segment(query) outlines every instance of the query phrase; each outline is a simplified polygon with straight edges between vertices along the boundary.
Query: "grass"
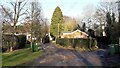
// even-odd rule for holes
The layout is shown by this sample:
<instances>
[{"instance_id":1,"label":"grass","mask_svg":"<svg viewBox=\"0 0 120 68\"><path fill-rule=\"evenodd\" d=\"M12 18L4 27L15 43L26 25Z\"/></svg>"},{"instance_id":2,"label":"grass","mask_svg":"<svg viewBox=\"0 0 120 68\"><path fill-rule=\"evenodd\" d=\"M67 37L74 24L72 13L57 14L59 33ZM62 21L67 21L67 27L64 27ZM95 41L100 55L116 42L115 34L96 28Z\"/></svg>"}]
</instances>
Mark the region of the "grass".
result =
<instances>
[{"instance_id":1,"label":"grass","mask_svg":"<svg viewBox=\"0 0 120 68\"><path fill-rule=\"evenodd\" d=\"M42 51L35 52L31 52L33 51L29 48L24 48L26 49L21 49L13 51L14 52L2 53L2 66L16 66L24 63L29 62L42 55Z\"/></svg>"}]
</instances>

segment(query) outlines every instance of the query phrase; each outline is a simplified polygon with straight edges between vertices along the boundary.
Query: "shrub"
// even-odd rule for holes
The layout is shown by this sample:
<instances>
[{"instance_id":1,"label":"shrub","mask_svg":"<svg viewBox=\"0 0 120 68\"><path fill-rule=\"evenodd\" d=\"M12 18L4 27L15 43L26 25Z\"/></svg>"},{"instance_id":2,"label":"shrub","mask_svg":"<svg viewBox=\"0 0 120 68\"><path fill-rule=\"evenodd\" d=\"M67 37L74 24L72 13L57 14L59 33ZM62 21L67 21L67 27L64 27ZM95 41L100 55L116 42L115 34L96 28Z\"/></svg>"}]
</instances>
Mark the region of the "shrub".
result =
<instances>
[{"instance_id":1,"label":"shrub","mask_svg":"<svg viewBox=\"0 0 120 68\"><path fill-rule=\"evenodd\" d=\"M72 46L73 48L77 47L89 49L90 47L89 46L90 40L89 39L77 38L57 38L56 43L61 45L64 46ZM92 41L91 48L95 47L96 44L97 46L97 41L94 39L92 39Z\"/></svg>"},{"instance_id":2,"label":"shrub","mask_svg":"<svg viewBox=\"0 0 120 68\"><path fill-rule=\"evenodd\" d=\"M46 35L42 38L42 42L43 44L51 42L50 41L49 37L50 36Z\"/></svg>"},{"instance_id":3,"label":"shrub","mask_svg":"<svg viewBox=\"0 0 120 68\"><path fill-rule=\"evenodd\" d=\"M64 46L72 45L73 43L72 44L73 40L74 39L62 38L57 38L56 41L56 43L61 45Z\"/></svg>"},{"instance_id":4,"label":"shrub","mask_svg":"<svg viewBox=\"0 0 120 68\"><path fill-rule=\"evenodd\" d=\"M19 35L17 36L18 42L17 41L18 45L17 49L19 49L25 47L26 41L26 36L24 35Z\"/></svg>"},{"instance_id":5,"label":"shrub","mask_svg":"<svg viewBox=\"0 0 120 68\"><path fill-rule=\"evenodd\" d=\"M13 50L19 49L25 47L26 41L26 36L25 35L21 35L15 36L14 34L14 38L11 36L13 35L3 35L2 39L3 39L2 43L2 47L3 51L2 49L3 52L9 50L11 45L13 48ZM12 44L13 40L14 40L13 46Z\"/></svg>"},{"instance_id":6,"label":"shrub","mask_svg":"<svg viewBox=\"0 0 120 68\"><path fill-rule=\"evenodd\" d=\"M3 38L2 43L2 47L3 51L2 49L3 52L10 49L10 46L14 47L12 48L15 49L16 48L18 40L16 36L14 34L14 38L11 36L13 35L3 35L2 40ZM13 46L12 44L12 40L13 41L14 40Z\"/></svg>"},{"instance_id":7,"label":"shrub","mask_svg":"<svg viewBox=\"0 0 120 68\"><path fill-rule=\"evenodd\" d=\"M95 38L97 39L97 43L99 48L105 49L109 47L108 44L109 46L109 41L108 40L109 38L105 36L96 36Z\"/></svg>"}]
</instances>

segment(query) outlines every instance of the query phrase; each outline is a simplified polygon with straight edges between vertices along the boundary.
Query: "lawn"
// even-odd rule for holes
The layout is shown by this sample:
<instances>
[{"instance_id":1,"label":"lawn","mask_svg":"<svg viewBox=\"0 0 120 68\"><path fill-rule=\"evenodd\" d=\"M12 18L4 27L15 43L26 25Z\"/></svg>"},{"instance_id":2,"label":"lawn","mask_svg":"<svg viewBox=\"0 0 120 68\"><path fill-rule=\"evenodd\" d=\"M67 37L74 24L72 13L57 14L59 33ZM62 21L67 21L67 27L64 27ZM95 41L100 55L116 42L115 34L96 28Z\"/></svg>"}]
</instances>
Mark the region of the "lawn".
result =
<instances>
[{"instance_id":1,"label":"lawn","mask_svg":"<svg viewBox=\"0 0 120 68\"><path fill-rule=\"evenodd\" d=\"M33 51L29 48L24 48L26 49L21 49L13 51L14 52L4 53L2 55L2 66L16 66L21 64L27 62L31 61L38 57L42 55L42 51L35 52L31 52Z\"/></svg>"}]
</instances>

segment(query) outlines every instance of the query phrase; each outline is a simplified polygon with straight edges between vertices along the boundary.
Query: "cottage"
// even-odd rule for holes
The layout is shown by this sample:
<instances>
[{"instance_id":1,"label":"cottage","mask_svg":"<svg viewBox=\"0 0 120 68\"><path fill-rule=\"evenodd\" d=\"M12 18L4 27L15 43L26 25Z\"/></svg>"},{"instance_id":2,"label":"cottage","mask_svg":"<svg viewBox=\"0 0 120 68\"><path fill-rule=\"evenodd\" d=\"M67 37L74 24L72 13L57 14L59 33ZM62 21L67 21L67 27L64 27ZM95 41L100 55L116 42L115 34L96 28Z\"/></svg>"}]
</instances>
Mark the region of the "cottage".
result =
<instances>
[{"instance_id":1,"label":"cottage","mask_svg":"<svg viewBox=\"0 0 120 68\"><path fill-rule=\"evenodd\" d=\"M78 30L76 30L72 32L63 33L61 36L61 38L87 38L88 34L84 32L77 29Z\"/></svg>"}]
</instances>

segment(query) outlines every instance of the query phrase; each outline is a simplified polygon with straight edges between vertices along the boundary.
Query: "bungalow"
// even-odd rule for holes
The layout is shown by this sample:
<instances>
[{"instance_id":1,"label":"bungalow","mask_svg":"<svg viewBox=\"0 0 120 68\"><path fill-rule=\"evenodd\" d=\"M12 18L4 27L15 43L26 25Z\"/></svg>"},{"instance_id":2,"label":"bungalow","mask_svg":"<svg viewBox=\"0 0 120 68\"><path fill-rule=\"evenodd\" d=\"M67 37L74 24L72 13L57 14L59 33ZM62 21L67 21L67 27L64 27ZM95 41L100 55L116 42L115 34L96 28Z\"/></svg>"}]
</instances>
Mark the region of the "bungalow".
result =
<instances>
[{"instance_id":1,"label":"bungalow","mask_svg":"<svg viewBox=\"0 0 120 68\"><path fill-rule=\"evenodd\" d=\"M87 38L88 34L84 32L79 30L78 28L77 30L76 30L72 32L63 33L61 36L61 38Z\"/></svg>"}]
</instances>

